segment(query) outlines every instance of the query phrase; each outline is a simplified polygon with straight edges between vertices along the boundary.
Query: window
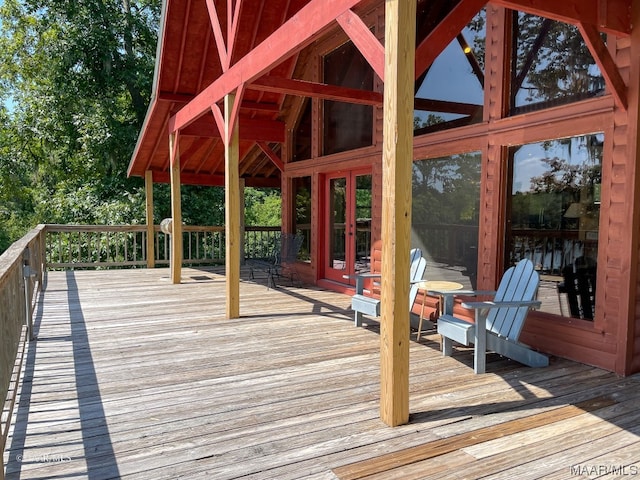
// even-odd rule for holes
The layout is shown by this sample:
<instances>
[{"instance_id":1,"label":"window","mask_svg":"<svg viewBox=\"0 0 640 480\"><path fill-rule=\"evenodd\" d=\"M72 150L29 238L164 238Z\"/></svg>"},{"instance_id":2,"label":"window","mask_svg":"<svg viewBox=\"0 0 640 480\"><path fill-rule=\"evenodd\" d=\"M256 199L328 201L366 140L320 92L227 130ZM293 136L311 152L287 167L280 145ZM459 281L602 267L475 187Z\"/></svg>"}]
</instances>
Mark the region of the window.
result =
<instances>
[{"instance_id":1,"label":"window","mask_svg":"<svg viewBox=\"0 0 640 480\"><path fill-rule=\"evenodd\" d=\"M310 99L306 99L299 119L293 132L292 162L303 160L310 159L312 155L311 144L312 146L312 103Z\"/></svg>"},{"instance_id":2,"label":"window","mask_svg":"<svg viewBox=\"0 0 640 480\"><path fill-rule=\"evenodd\" d=\"M312 181L310 176L293 178L294 212L294 231L303 235L303 242L298 254L298 260L310 262L311 256L311 190Z\"/></svg>"},{"instance_id":3,"label":"window","mask_svg":"<svg viewBox=\"0 0 640 480\"><path fill-rule=\"evenodd\" d=\"M511 113L516 114L524 112L572 102L604 93L605 82L580 33L575 26L520 12L514 12L513 52L511 79Z\"/></svg>"},{"instance_id":4,"label":"window","mask_svg":"<svg viewBox=\"0 0 640 480\"><path fill-rule=\"evenodd\" d=\"M457 127L482 121L483 113L484 90L485 13L482 9L435 60L428 70L421 75L416 82L414 121L414 134L418 135L441 129ZM417 35L419 43L429 34L433 26L442 14L442 5L431 2L421 2L419 6L417 18Z\"/></svg>"},{"instance_id":5,"label":"window","mask_svg":"<svg viewBox=\"0 0 640 480\"><path fill-rule=\"evenodd\" d=\"M468 289L476 287L480 186L481 153L476 152L414 162L413 173L412 233L412 246L421 248L426 259L430 279L449 280L461 283Z\"/></svg>"},{"instance_id":6,"label":"window","mask_svg":"<svg viewBox=\"0 0 640 480\"><path fill-rule=\"evenodd\" d=\"M327 155L362 147L371 146L373 139L373 107L369 106L327 100L323 102L324 111L323 118L323 154ZM323 64L324 70L324 82L328 84L371 91L373 87L373 70L352 42L348 42L325 56Z\"/></svg>"},{"instance_id":7,"label":"window","mask_svg":"<svg viewBox=\"0 0 640 480\"><path fill-rule=\"evenodd\" d=\"M507 266L523 258L530 258L541 275L539 298L543 303L542 310L551 313L589 320L594 319L600 202L601 170L604 134L592 134L518 146L510 148L510 162L512 166L512 179L507 232Z\"/></svg>"}]
</instances>

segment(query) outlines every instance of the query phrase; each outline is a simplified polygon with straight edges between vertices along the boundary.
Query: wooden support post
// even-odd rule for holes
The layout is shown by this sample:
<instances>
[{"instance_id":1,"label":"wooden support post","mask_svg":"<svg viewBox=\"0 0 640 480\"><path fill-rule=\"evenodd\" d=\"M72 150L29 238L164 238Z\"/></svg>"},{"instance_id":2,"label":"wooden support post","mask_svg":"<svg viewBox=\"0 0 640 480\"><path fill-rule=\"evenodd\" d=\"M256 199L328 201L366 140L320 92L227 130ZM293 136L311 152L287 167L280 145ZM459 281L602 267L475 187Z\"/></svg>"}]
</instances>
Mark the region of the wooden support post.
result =
<instances>
[{"instance_id":1,"label":"wooden support post","mask_svg":"<svg viewBox=\"0 0 640 480\"><path fill-rule=\"evenodd\" d=\"M241 216L239 185L239 145L238 122L233 122L232 111L235 99L235 94L227 94L224 100L225 116L224 120L225 130L225 224L226 276L226 314L228 318L236 318L240 317L239 306L240 259L240 245L243 240L241 236Z\"/></svg>"},{"instance_id":2,"label":"wooden support post","mask_svg":"<svg viewBox=\"0 0 640 480\"><path fill-rule=\"evenodd\" d=\"M172 227L171 240L171 257L170 259L172 283L177 284L181 283L181 271L183 251L182 225L181 204L181 197L179 143L179 133L174 133L170 135L170 172L171 194Z\"/></svg>"},{"instance_id":3,"label":"wooden support post","mask_svg":"<svg viewBox=\"0 0 640 480\"><path fill-rule=\"evenodd\" d=\"M409 260L411 225L411 206L412 194L410 186L412 181L413 119L415 55L415 34L416 0L385 0L385 48L383 146L382 237L381 298L381 394L380 413L382 421L391 427L407 423L409 418L409 346L410 330L408 305L410 268Z\"/></svg>"},{"instance_id":4,"label":"wooden support post","mask_svg":"<svg viewBox=\"0 0 640 480\"><path fill-rule=\"evenodd\" d=\"M155 268L155 241L154 218L153 181L151 169L145 172L145 186L146 208L146 244L147 268Z\"/></svg>"}]
</instances>

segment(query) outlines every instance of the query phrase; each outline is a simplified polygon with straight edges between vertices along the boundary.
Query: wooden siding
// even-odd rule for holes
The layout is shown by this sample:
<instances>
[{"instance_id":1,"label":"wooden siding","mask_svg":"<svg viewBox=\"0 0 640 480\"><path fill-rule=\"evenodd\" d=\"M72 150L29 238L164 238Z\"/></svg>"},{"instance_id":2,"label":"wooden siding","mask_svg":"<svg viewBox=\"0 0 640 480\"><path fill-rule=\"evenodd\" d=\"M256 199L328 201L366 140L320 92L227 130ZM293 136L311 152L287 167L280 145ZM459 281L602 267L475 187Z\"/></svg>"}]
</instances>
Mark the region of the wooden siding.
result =
<instances>
[{"instance_id":1,"label":"wooden siding","mask_svg":"<svg viewBox=\"0 0 640 480\"><path fill-rule=\"evenodd\" d=\"M6 480L47 478L200 479L235 479L319 480L360 478L363 472L389 480L468 478L591 478L589 468L638 470L640 453L639 376L623 378L599 369L553 357L549 368L533 369L490 355L487 375L473 375L471 352L461 348L454 357L441 357L437 335L430 331L421 343L410 342L410 424L392 429L379 421L379 334L375 320L366 328L354 328L349 297L334 292L288 287L267 290L264 280L241 282L241 319L225 319L225 278L219 270L184 268L182 284L171 285L168 269L51 272L36 312L38 340L29 346L15 421L4 456L7 463Z\"/></svg>"},{"instance_id":2,"label":"wooden siding","mask_svg":"<svg viewBox=\"0 0 640 480\"><path fill-rule=\"evenodd\" d=\"M640 173L638 169L638 158L640 154L640 137L637 132L640 127L640 88L638 84L640 77L640 66L637 59L640 54L640 31L636 28L631 37L617 39L615 53L615 61L625 82L629 86L628 91L629 104L627 109L628 123L616 121L614 141L624 137L628 143L626 159L619 159L627 164L626 179L627 185L626 190L628 194L621 205L616 205L617 212L624 211L627 216L626 229L619 231L629 243L628 272L629 281L622 286L628 293L628 300L625 305L626 322L619 322L618 327L619 335L624 341L626 349L620 363L624 363L626 372L636 372L640 370L640 213L638 197L640 186ZM631 14L634 26L640 17L640 5L633 1ZM612 185L612 191L618 186ZM612 173L611 178L617 177Z\"/></svg>"},{"instance_id":3,"label":"wooden siding","mask_svg":"<svg viewBox=\"0 0 640 480\"><path fill-rule=\"evenodd\" d=\"M523 340L542 351L599 366L624 374L640 371L640 217L634 192L640 191L635 159L638 155L637 117L639 92L628 89L629 107L626 111L616 106L610 94L570 104L513 116L507 115L509 73L508 48L512 17L504 2L487 5L484 108L482 123L432 133L414 138L413 160L434 158L474 151L482 151L478 270L477 287L483 289L494 289L504 269L504 231L506 220L507 150L511 146L601 131L605 133L599 251L599 264L596 318L594 322L564 319L550 314L533 314L523 333ZM379 272L382 192L381 163L382 123L381 108L376 106L374 146L325 157L321 156L321 109L316 102L314 113L314 158L286 166L285 176L309 174L319 183L324 173L371 165L373 174L372 251L373 269ZM634 32L631 37L608 35L607 46L625 83L637 89L640 73L637 61L640 35ZM344 41L345 34L340 30L327 34L323 41L311 46L302 53L306 63L314 72L300 72L300 78L312 78L319 82L319 62L309 61ZM384 21L382 2L368 18L367 24L375 27L378 36ZM315 232L322 232L324 203L318 203L313 227ZM316 263L316 269L307 269L308 278L325 286L330 284L322 281L322 268ZM315 246L321 250L323 240L321 235L314 235ZM427 299L431 308L435 308L435 299ZM316 249L313 261L321 255ZM376 79L376 88L382 86Z\"/></svg>"}]
</instances>

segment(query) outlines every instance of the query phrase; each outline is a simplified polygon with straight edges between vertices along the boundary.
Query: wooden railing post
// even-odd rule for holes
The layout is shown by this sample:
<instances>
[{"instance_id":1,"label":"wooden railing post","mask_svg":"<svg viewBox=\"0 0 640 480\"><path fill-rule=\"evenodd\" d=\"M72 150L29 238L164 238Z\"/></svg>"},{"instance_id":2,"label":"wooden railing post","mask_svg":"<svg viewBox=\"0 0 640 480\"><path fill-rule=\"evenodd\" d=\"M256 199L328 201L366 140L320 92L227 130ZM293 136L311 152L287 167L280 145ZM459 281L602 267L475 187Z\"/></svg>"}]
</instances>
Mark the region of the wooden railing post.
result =
<instances>
[{"instance_id":1,"label":"wooden railing post","mask_svg":"<svg viewBox=\"0 0 640 480\"><path fill-rule=\"evenodd\" d=\"M32 305L33 295L32 286L36 274L30 265L32 261L29 247L26 247L23 253L23 277L25 297L25 312L26 316L25 319L30 340L35 340L35 335L33 327L33 316Z\"/></svg>"}]
</instances>

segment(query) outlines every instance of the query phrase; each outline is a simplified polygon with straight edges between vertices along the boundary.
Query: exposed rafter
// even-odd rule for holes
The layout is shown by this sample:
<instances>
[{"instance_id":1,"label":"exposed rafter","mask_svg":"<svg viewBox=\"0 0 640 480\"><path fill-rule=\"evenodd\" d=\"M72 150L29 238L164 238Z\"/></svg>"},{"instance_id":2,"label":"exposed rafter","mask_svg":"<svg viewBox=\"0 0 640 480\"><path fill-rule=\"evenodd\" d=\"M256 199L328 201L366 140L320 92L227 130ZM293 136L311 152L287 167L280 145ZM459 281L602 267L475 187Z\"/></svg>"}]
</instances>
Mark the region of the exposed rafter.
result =
<instances>
[{"instance_id":1,"label":"exposed rafter","mask_svg":"<svg viewBox=\"0 0 640 480\"><path fill-rule=\"evenodd\" d=\"M216 44L221 65L224 71L228 70L229 66L229 54L226 47L218 14L213 0L206 0L206 4Z\"/></svg>"},{"instance_id":2,"label":"exposed rafter","mask_svg":"<svg viewBox=\"0 0 640 480\"><path fill-rule=\"evenodd\" d=\"M384 45L380 43L372 32L361 19L360 17L351 10L349 10L337 17L337 21L356 47L367 61L379 78L384 80Z\"/></svg>"},{"instance_id":3,"label":"exposed rafter","mask_svg":"<svg viewBox=\"0 0 640 480\"><path fill-rule=\"evenodd\" d=\"M628 36L631 31L631 0L576 0L572 1L560 0L492 0L492 4L537 15L572 24L582 23L595 26L598 30L622 36Z\"/></svg>"},{"instance_id":4,"label":"exposed rafter","mask_svg":"<svg viewBox=\"0 0 640 480\"><path fill-rule=\"evenodd\" d=\"M231 132L235 126L238 116L239 109L241 104L245 89L245 84L241 82L234 97L233 107L230 113L232 117L229 121L226 125L225 120L221 110L218 104L213 104L211 108L217 127L225 143L228 144ZM225 125L228 127L228 131L225 131Z\"/></svg>"},{"instance_id":5,"label":"exposed rafter","mask_svg":"<svg viewBox=\"0 0 640 480\"><path fill-rule=\"evenodd\" d=\"M157 95L157 101L161 101L181 104L185 105L195 97L194 95L166 92L159 92ZM275 113L279 113L280 109L277 103L251 102L243 101L240 105L240 109L255 110Z\"/></svg>"},{"instance_id":6,"label":"exposed rafter","mask_svg":"<svg viewBox=\"0 0 640 480\"><path fill-rule=\"evenodd\" d=\"M417 47L415 52L416 62L415 70L416 78L420 77L431 65L444 49L460 32L469 22L484 6L488 0L461 0L450 12L431 32Z\"/></svg>"},{"instance_id":7,"label":"exposed rafter","mask_svg":"<svg viewBox=\"0 0 640 480\"><path fill-rule=\"evenodd\" d=\"M313 40L314 36L326 28L341 14L359 4L363 0L311 0L308 4L286 22L250 53L242 58L200 93L190 102L171 118L169 125L170 133L185 127L209 111L212 105L218 102L227 94L233 91L243 82L251 82L263 75L285 58L302 49Z\"/></svg>"},{"instance_id":8,"label":"exposed rafter","mask_svg":"<svg viewBox=\"0 0 640 480\"><path fill-rule=\"evenodd\" d=\"M267 143L263 142L256 142L261 149L274 164L281 172L284 171L284 163L276 153L271 149Z\"/></svg>"},{"instance_id":9,"label":"exposed rafter","mask_svg":"<svg viewBox=\"0 0 640 480\"><path fill-rule=\"evenodd\" d=\"M227 70L230 65L233 57L234 48L238 33L240 13L244 4L243 0L227 0L228 24L228 36L227 34L228 42L227 50L228 56L228 61ZM235 2L235 8L232 7Z\"/></svg>"},{"instance_id":10,"label":"exposed rafter","mask_svg":"<svg viewBox=\"0 0 640 480\"><path fill-rule=\"evenodd\" d=\"M627 110L627 98L626 91L627 89L614 61L596 28L592 25L579 23L578 27L586 44L598 66L618 106L623 110Z\"/></svg>"},{"instance_id":11,"label":"exposed rafter","mask_svg":"<svg viewBox=\"0 0 640 480\"><path fill-rule=\"evenodd\" d=\"M209 175L200 173L196 174L188 172L183 172L181 175L181 185L188 185L213 186L224 186L224 175L214 174ZM258 187L269 187L276 188L280 186L280 180L277 178L246 177L245 182L247 186ZM153 183L169 183L169 173L165 171L152 171Z\"/></svg>"},{"instance_id":12,"label":"exposed rafter","mask_svg":"<svg viewBox=\"0 0 640 480\"><path fill-rule=\"evenodd\" d=\"M249 118L241 118L239 121L239 128L240 140L261 141L279 143L283 142L285 138L285 123L280 121L270 120L257 120ZM201 118L196 122L181 130L181 134L186 137L190 136L210 138L223 138L212 117L207 116Z\"/></svg>"},{"instance_id":13,"label":"exposed rafter","mask_svg":"<svg viewBox=\"0 0 640 480\"><path fill-rule=\"evenodd\" d=\"M381 105L383 97L381 93L370 91L343 87L306 81L267 76L256 80L246 87L249 89L265 91L331 100L367 105Z\"/></svg>"}]
</instances>

